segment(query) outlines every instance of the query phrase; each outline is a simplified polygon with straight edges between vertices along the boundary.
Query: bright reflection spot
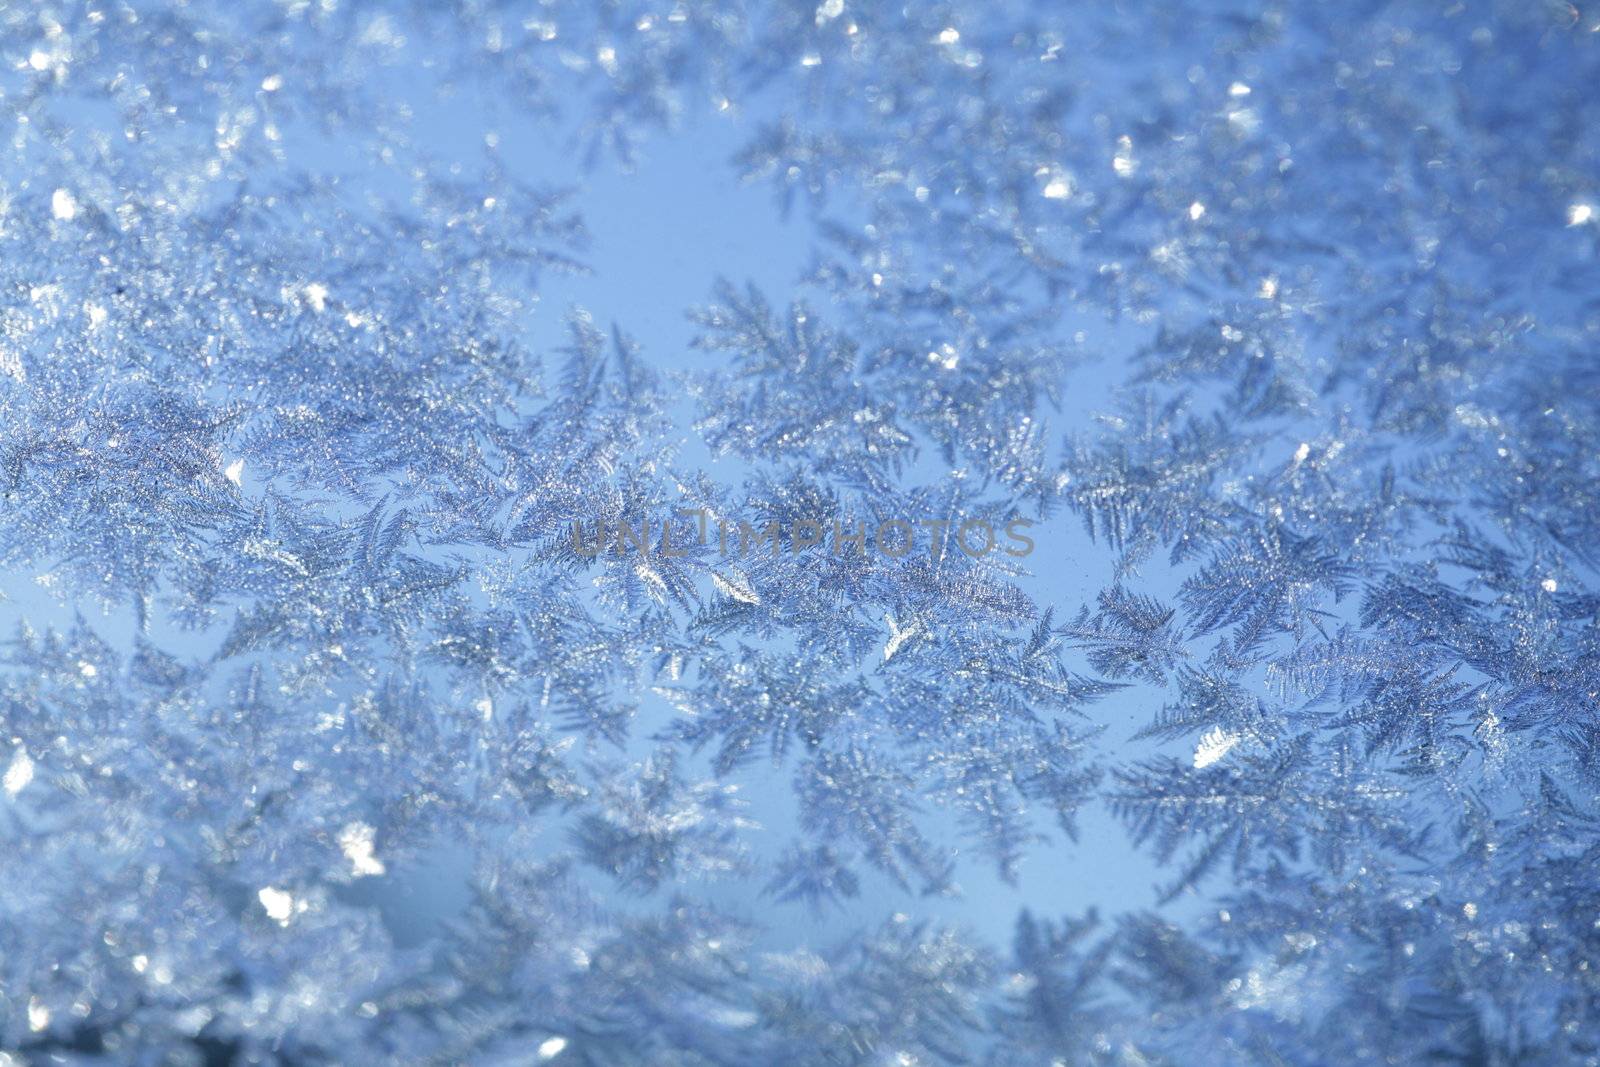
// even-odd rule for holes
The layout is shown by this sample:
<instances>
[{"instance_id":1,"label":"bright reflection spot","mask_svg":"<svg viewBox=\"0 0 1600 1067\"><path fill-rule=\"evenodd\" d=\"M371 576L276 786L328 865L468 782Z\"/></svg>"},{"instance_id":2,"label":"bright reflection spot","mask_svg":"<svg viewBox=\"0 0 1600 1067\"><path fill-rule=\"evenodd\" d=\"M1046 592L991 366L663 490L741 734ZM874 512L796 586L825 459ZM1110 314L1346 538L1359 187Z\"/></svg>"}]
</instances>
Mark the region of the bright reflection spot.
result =
<instances>
[{"instance_id":1,"label":"bright reflection spot","mask_svg":"<svg viewBox=\"0 0 1600 1067\"><path fill-rule=\"evenodd\" d=\"M1195 201L1189 206L1188 213L1190 219L1196 221L1202 218L1206 213L1206 207L1200 201Z\"/></svg>"},{"instance_id":2,"label":"bright reflection spot","mask_svg":"<svg viewBox=\"0 0 1600 1067\"><path fill-rule=\"evenodd\" d=\"M1118 138L1116 151L1113 160L1113 170L1120 177L1127 177L1133 174L1138 167L1132 156L1133 148L1131 136L1123 135Z\"/></svg>"},{"instance_id":3,"label":"bright reflection spot","mask_svg":"<svg viewBox=\"0 0 1600 1067\"><path fill-rule=\"evenodd\" d=\"M1596 216L1595 208L1591 204L1577 203L1570 206L1568 210L1568 226L1578 226L1594 221Z\"/></svg>"},{"instance_id":4,"label":"bright reflection spot","mask_svg":"<svg viewBox=\"0 0 1600 1067\"><path fill-rule=\"evenodd\" d=\"M59 220L71 220L78 214L78 205L72 194L66 190L58 188L53 193L51 199L51 209L53 217Z\"/></svg>"},{"instance_id":5,"label":"bright reflection spot","mask_svg":"<svg viewBox=\"0 0 1600 1067\"><path fill-rule=\"evenodd\" d=\"M548 1060L558 1055L565 1049L567 1042L565 1038L557 1036L546 1039L538 1047L538 1054L541 1059Z\"/></svg>"},{"instance_id":6,"label":"bright reflection spot","mask_svg":"<svg viewBox=\"0 0 1600 1067\"><path fill-rule=\"evenodd\" d=\"M374 856L374 827L360 821L349 824L342 830L339 841L343 853L352 866L352 872L355 877L382 875L386 870L385 864Z\"/></svg>"},{"instance_id":7,"label":"bright reflection spot","mask_svg":"<svg viewBox=\"0 0 1600 1067\"><path fill-rule=\"evenodd\" d=\"M1066 199L1073 193L1073 182L1070 175L1055 165L1043 165L1035 169L1035 177L1044 181L1041 191L1043 196L1050 199Z\"/></svg>"},{"instance_id":8,"label":"bright reflection spot","mask_svg":"<svg viewBox=\"0 0 1600 1067\"><path fill-rule=\"evenodd\" d=\"M286 891L268 886L259 890L257 896L260 904L268 916L282 925L287 925L293 913L294 900L291 894Z\"/></svg>"},{"instance_id":9,"label":"bright reflection spot","mask_svg":"<svg viewBox=\"0 0 1600 1067\"><path fill-rule=\"evenodd\" d=\"M0 781L0 785L9 796L16 796L34 779L34 763L25 751L19 749L15 754L3 777Z\"/></svg>"}]
</instances>

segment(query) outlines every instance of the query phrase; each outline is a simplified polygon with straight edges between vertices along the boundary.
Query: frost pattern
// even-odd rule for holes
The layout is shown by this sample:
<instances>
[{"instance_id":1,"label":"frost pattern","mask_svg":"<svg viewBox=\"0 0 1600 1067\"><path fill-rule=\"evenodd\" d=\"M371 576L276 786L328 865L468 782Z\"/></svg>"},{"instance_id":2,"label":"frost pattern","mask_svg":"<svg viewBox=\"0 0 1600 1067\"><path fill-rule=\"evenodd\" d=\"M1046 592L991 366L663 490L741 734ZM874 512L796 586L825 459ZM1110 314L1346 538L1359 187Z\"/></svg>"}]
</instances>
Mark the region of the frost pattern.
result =
<instances>
[{"instance_id":1,"label":"frost pattern","mask_svg":"<svg viewBox=\"0 0 1600 1067\"><path fill-rule=\"evenodd\" d=\"M0 111L9 133L0 188L0 559L17 629L3 652L0 729L0 1048L23 1062L757 1064L1600 1063L1600 732L1600 369L1596 366L1600 20L1569 4L1176 4L1145 11L1007 3L365 3L23 5L0 7ZM492 144L471 160L438 155L389 92L420 77L482 98L497 118L571 128L594 167L625 163L687 111L748 107L760 122L732 165L814 226L813 268L791 294L723 282L694 313L703 369L672 380L625 329L575 309L564 350L531 351L523 326L550 272L581 269L586 229L563 193L510 171ZM614 525L680 508L770 520L969 516L1083 526L1105 586L1085 604L1049 605L1030 592L1030 562L961 553L582 555L568 534L574 518ZM1072 841L1088 812L1108 811L1164 872L1159 905L1108 917L1019 915L1010 947L917 916L919 894L954 894L973 858L1005 879ZM417 931L391 896L395 871L468 870L458 914ZM878 918L830 944L772 948L794 905ZM714 479L679 458L686 424L740 473ZM786 790L793 825L758 829L742 792ZM767 895L758 909L729 905L728 884Z\"/></svg>"}]
</instances>

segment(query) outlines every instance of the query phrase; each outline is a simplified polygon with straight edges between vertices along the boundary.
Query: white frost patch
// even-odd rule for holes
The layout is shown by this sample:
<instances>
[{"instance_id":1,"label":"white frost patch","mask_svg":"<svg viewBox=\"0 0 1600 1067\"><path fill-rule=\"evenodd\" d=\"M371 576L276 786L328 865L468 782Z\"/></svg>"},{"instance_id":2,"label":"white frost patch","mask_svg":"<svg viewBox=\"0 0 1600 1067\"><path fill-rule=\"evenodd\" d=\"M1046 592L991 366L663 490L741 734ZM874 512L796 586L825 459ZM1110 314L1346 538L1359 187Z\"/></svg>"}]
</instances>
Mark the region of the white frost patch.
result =
<instances>
[{"instance_id":1,"label":"white frost patch","mask_svg":"<svg viewBox=\"0 0 1600 1067\"><path fill-rule=\"evenodd\" d=\"M371 826L359 821L347 825L340 834L339 843L344 855L351 863L353 876L360 877L381 875L386 872L385 864L374 856L375 829Z\"/></svg>"},{"instance_id":2,"label":"white frost patch","mask_svg":"<svg viewBox=\"0 0 1600 1067\"><path fill-rule=\"evenodd\" d=\"M815 10L815 24L820 26L842 14L844 9L844 0L824 0Z\"/></svg>"},{"instance_id":3,"label":"white frost patch","mask_svg":"<svg viewBox=\"0 0 1600 1067\"><path fill-rule=\"evenodd\" d=\"M77 202L71 193L65 189L59 188L52 193L51 202L51 210L54 218L60 220L71 220L77 216L79 208Z\"/></svg>"},{"instance_id":4,"label":"white frost patch","mask_svg":"<svg viewBox=\"0 0 1600 1067\"><path fill-rule=\"evenodd\" d=\"M1199 740L1193 758L1194 767L1201 770L1216 763L1226 756L1242 739L1241 735L1217 726L1204 733Z\"/></svg>"},{"instance_id":5,"label":"white frost patch","mask_svg":"<svg viewBox=\"0 0 1600 1067\"><path fill-rule=\"evenodd\" d=\"M307 302L315 312L320 313L325 310L326 302L329 292L328 288L323 284L313 282L303 287L303 294Z\"/></svg>"},{"instance_id":6,"label":"white frost patch","mask_svg":"<svg viewBox=\"0 0 1600 1067\"><path fill-rule=\"evenodd\" d=\"M23 749L17 749L0 783L7 795L16 796L31 783L35 774L34 762Z\"/></svg>"},{"instance_id":7,"label":"white frost patch","mask_svg":"<svg viewBox=\"0 0 1600 1067\"><path fill-rule=\"evenodd\" d=\"M746 578L736 572L732 572L732 577L726 577L713 571L711 577L715 587L726 596L746 604L757 605L761 603L760 597L753 589Z\"/></svg>"},{"instance_id":8,"label":"white frost patch","mask_svg":"<svg viewBox=\"0 0 1600 1067\"><path fill-rule=\"evenodd\" d=\"M224 472L226 478L236 486L242 486L242 474L245 464L243 459L237 459L225 467Z\"/></svg>"},{"instance_id":9,"label":"white frost patch","mask_svg":"<svg viewBox=\"0 0 1600 1067\"><path fill-rule=\"evenodd\" d=\"M885 620L890 629L891 635L883 650L883 657L886 662L897 653L904 643L920 631L920 623L914 620L904 629L899 628L893 615L886 615Z\"/></svg>"}]
</instances>

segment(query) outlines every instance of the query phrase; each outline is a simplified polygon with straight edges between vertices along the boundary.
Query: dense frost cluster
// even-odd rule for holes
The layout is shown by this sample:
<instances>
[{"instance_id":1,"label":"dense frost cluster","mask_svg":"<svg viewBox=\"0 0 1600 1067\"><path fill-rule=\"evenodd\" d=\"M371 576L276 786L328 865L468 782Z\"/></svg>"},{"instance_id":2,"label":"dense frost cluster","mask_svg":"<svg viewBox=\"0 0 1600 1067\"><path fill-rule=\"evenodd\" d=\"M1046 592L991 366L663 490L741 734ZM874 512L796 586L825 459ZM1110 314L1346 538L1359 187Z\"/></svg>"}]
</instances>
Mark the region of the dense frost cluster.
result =
<instances>
[{"instance_id":1,"label":"dense frost cluster","mask_svg":"<svg viewBox=\"0 0 1600 1067\"><path fill-rule=\"evenodd\" d=\"M943 1067L1600 1063L1600 10L1586 2L867 3L862 0L257 0L0 2L0 805L0 1063ZM586 263L579 201L507 158L504 130L558 130L595 172L623 167L704 116L744 115L734 168L808 226L810 267L789 292L707 284L690 369L630 337L627 304L571 313L565 347L533 342L528 323L541 287ZM1034 553L888 552L578 552L571 527L683 510L780 524L820 519L1033 522ZM1095 818L1161 874L1158 893L1077 915L1035 891L1002 944L928 903L1017 880L1047 857L1067 871L1107 862L1075 838ZM468 101L475 126L451 142L421 115L430 101ZM1063 600L1038 579L1068 565L1095 577L1088 595Z\"/></svg>"}]
</instances>

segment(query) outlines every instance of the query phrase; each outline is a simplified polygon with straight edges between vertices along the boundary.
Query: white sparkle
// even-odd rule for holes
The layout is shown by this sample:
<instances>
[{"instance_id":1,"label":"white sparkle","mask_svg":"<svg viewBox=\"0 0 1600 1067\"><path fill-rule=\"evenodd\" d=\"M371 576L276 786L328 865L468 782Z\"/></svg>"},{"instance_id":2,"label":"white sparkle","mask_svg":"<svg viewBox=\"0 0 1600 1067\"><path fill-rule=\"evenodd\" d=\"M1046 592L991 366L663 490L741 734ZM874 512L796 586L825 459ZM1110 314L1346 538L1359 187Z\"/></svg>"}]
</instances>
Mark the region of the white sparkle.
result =
<instances>
[{"instance_id":1,"label":"white sparkle","mask_svg":"<svg viewBox=\"0 0 1600 1067\"><path fill-rule=\"evenodd\" d=\"M1567 213L1568 225L1574 227L1586 224L1594 221L1596 217L1595 207L1586 203L1575 203L1570 206Z\"/></svg>"},{"instance_id":2,"label":"white sparkle","mask_svg":"<svg viewBox=\"0 0 1600 1067\"><path fill-rule=\"evenodd\" d=\"M938 36L939 43L947 45L951 45L959 42L961 36L958 30L952 27L947 27L942 30Z\"/></svg>"},{"instance_id":3,"label":"white sparkle","mask_svg":"<svg viewBox=\"0 0 1600 1067\"><path fill-rule=\"evenodd\" d=\"M1546 578L1541 583L1541 588L1547 593L1554 593L1559 589L1558 582L1552 578Z\"/></svg>"},{"instance_id":4,"label":"white sparkle","mask_svg":"<svg viewBox=\"0 0 1600 1067\"><path fill-rule=\"evenodd\" d=\"M546 1039L540 1044L537 1051L540 1058L544 1060L549 1060L560 1054L567 1045L567 1039L557 1036Z\"/></svg>"},{"instance_id":5,"label":"white sparkle","mask_svg":"<svg viewBox=\"0 0 1600 1067\"><path fill-rule=\"evenodd\" d=\"M242 474L245 464L243 459L237 459L226 466L224 473L227 479L235 485L238 486L242 485Z\"/></svg>"},{"instance_id":6,"label":"white sparkle","mask_svg":"<svg viewBox=\"0 0 1600 1067\"><path fill-rule=\"evenodd\" d=\"M53 217L59 220L71 220L78 214L78 205L72 194L65 189L59 188L52 193L51 202L51 209Z\"/></svg>"},{"instance_id":7,"label":"white sparkle","mask_svg":"<svg viewBox=\"0 0 1600 1067\"><path fill-rule=\"evenodd\" d=\"M1204 204L1198 201L1194 201L1188 208L1188 215L1191 220L1197 221L1206 214L1206 208Z\"/></svg>"}]
</instances>

